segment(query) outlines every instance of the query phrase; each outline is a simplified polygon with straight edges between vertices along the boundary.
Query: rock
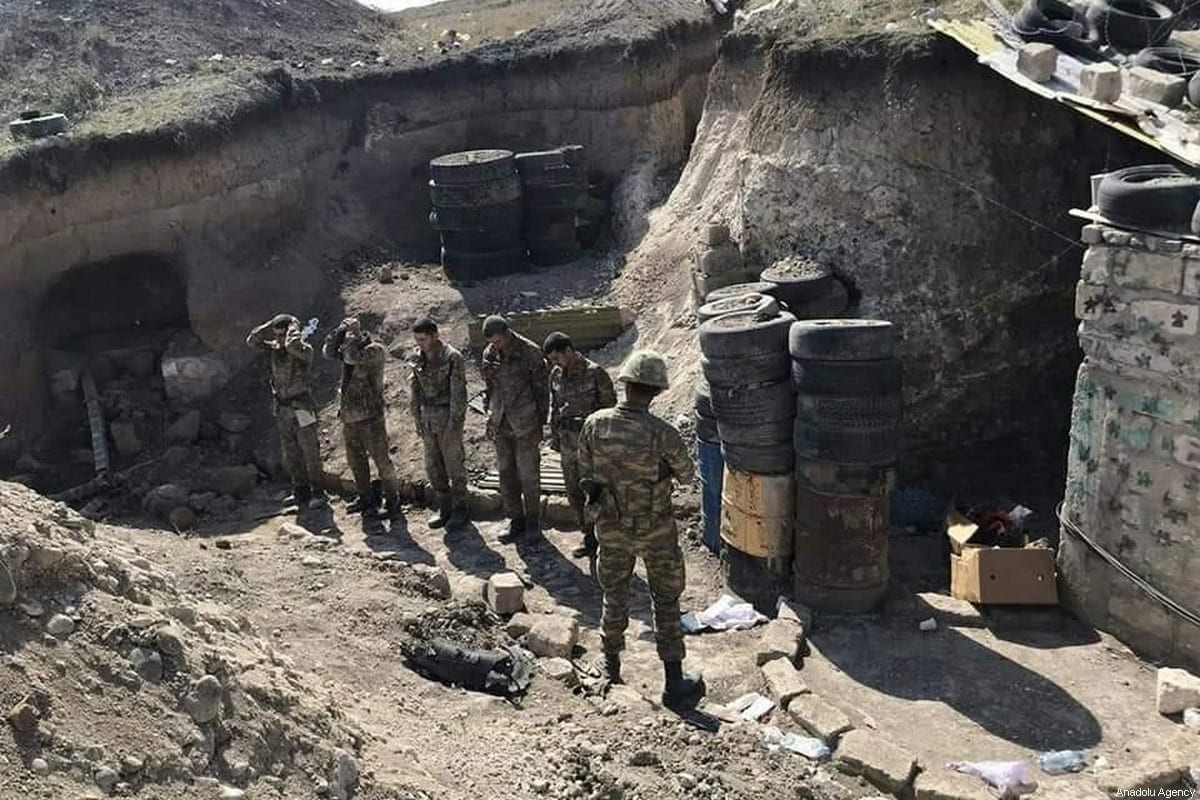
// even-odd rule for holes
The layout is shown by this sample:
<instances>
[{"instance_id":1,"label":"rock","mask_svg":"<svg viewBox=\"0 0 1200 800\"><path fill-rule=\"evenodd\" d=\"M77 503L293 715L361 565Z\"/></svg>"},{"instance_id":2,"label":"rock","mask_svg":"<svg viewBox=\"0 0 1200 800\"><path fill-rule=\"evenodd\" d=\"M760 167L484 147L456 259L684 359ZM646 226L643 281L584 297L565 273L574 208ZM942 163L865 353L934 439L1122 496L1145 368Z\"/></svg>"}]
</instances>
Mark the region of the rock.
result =
<instances>
[{"instance_id":1,"label":"rock","mask_svg":"<svg viewBox=\"0 0 1200 800\"><path fill-rule=\"evenodd\" d=\"M337 750L334 755L334 761L329 770L328 783L328 795L335 800L346 800L358 783L360 771L357 761L351 754L343 750Z\"/></svg>"},{"instance_id":2,"label":"rock","mask_svg":"<svg viewBox=\"0 0 1200 800\"><path fill-rule=\"evenodd\" d=\"M1017 67L1020 73L1038 83L1046 83L1053 77L1057 64L1058 51L1053 45L1042 43L1026 43L1018 51Z\"/></svg>"},{"instance_id":3,"label":"rock","mask_svg":"<svg viewBox=\"0 0 1200 800\"><path fill-rule=\"evenodd\" d=\"M784 658L794 665L798 661L800 653L800 638L804 632L803 628L786 619L777 619L769 622L763 628L760 642L756 658L757 665L761 666L773 659Z\"/></svg>"},{"instance_id":4,"label":"rock","mask_svg":"<svg viewBox=\"0 0 1200 800\"><path fill-rule=\"evenodd\" d=\"M423 564L413 564L412 569L421 581L424 592L434 598L446 600L451 598L451 588L449 578L445 570L440 567Z\"/></svg>"},{"instance_id":5,"label":"rock","mask_svg":"<svg viewBox=\"0 0 1200 800\"><path fill-rule=\"evenodd\" d=\"M44 606L38 600L29 600L19 605L20 610L29 617L37 618L43 616L44 612Z\"/></svg>"},{"instance_id":6,"label":"rock","mask_svg":"<svg viewBox=\"0 0 1200 800\"><path fill-rule=\"evenodd\" d=\"M1080 72L1080 94L1086 98L1103 103L1112 103L1119 99L1121 92L1121 70L1113 64L1105 62L1086 66Z\"/></svg>"},{"instance_id":7,"label":"rock","mask_svg":"<svg viewBox=\"0 0 1200 800\"><path fill-rule=\"evenodd\" d=\"M488 581L485 596L486 602L493 612L499 615L506 616L517 613L524 608L524 586L519 576L511 572L493 574Z\"/></svg>"},{"instance_id":8,"label":"rock","mask_svg":"<svg viewBox=\"0 0 1200 800\"><path fill-rule=\"evenodd\" d=\"M188 506L181 506L172 510L168 517L169 523L178 531L186 531L193 530L197 523L197 518L195 512Z\"/></svg>"},{"instance_id":9,"label":"rock","mask_svg":"<svg viewBox=\"0 0 1200 800\"><path fill-rule=\"evenodd\" d=\"M676 775L676 780L682 789L686 791L690 791L694 789L698 786L698 781L692 774L685 772L681 772Z\"/></svg>"},{"instance_id":10,"label":"rock","mask_svg":"<svg viewBox=\"0 0 1200 800\"><path fill-rule=\"evenodd\" d=\"M182 631L173 625L168 625L158 630L155 635L155 642L156 646L161 653L171 657L179 657L183 651L183 646Z\"/></svg>"},{"instance_id":11,"label":"rock","mask_svg":"<svg viewBox=\"0 0 1200 800\"><path fill-rule=\"evenodd\" d=\"M638 750L629 759L629 765L635 767L644 767L657 766L661 764L661 759L657 754L649 750Z\"/></svg>"},{"instance_id":12,"label":"rock","mask_svg":"<svg viewBox=\"0 0 1200 800\"><path fill-rule=\"evenodd\" d=\"M218 425L220 429L228 433L237 434L243 433L251 428L252 422L250 417L244 414L226 411L220 414L218 420Z\"/></svg>"},{"instance_id":13,"label":"rock","mask_svg":"<svg viewBox=\"0 0 1200 800\"><path fill-rule=\"evenodd\" d=\"M1158 712L1165 715L1182 713L1185 709L1200 706L1200 678L1183 669L1164 667L1157 671L1157 706Z\"/></svg>"},{"instance_id":14,"label":"rock","mask_svg":"<svg viewBox=\"0 0 1200 800\"><path fill-rule=\"evenodd\" d=\"M139 758L132 756L126 756L121 761L120 770L121 776L130 776L141 772L144 767L144 762Z\"/></svg>"},{"instance_id":15,"label":"rock","mask_svg":"<svg viewBox=\"0 0 1200 800\"><path fill-rule=\"evenodd\" d=\"M979 609L969 602L934 592L925 592L916 594L917 607L916 612L917 619L932 617L941 625L949 627L985 627L985 621Z\"/></svg>"},{"instance_id":16,"label":"rock","mask_svg":"<svg viewBox=\"0 0 1200 800\"><path fill-rule=\"evenodd\" d=\"M46 631L57 638L64 638L72 633L75 627L74 621L70 618L62 614L55 614L50 618L46 624Z\"/></svg>"},{"instance_id":17,"label":"rock","mask_svg":"<svg viewBox=\"0 0 1200 800\"><path fill-rule=\"evenodd\" d=\"M842 736L837 749L836 762L839 769L852 775L861 775L878 788L888 793L899 794L907 789L916 775L919 763L911 753L879 735L867 731L853 730Z\"/></svg>"},{"instance_id":18,"label":"rock","mask_svg":"<svg viewBox=\"0 0 1200 800\"><path fill-rule=\"evenodd\" d=\"M143 445L137 434L135 426L131 421L117 420L110 424L109 431L118 453L124 456L135 456L143 450Z\"/></svg>"},{"instance_id":19,"label":"rock","mask_svg":"<svg viewBox=\"0 0 1200 800\"><path fill-rule=\"evenodd\" d=\"M578 684L578 679L573 666L569 660L559 657L543 658L538 661L538 666L545 675L550 679L563 684L571 688Z\"/></svg>"},{"instance_id":20,"label":"rock","mask_svg":"<svg viewBox=\"0 0 1200 800\"><path fill-rule=\"evenodd\" d=\"M812 629L813 612L805 605L782 596L777 600L776 619L787 621L799 626L806 632Z\"/></svg>"},{"instance_id":21,"label":"rock","mask_svg":"<svg viewBox=\"0 0 1200 800\"><path fill-rule=\"evenodd\" d=\"M526 613L521 612L514 615L505 626L505 630L508 635L514 639L519 639L527 634L532 628L536 620L536 616Z\"/></svg>"},{"instance_id":22,"label":"rock","mask_svg":"<svg viewBox=\"0 0 1200 800\"><path fill-rule=\"evenodd\" d=\"M713 222L705 225L703 241L708 247L716 247L726 243L730 240L730 232L727 225L719 222Z\"/></svg>"},{"instance_id":23,"label":"rock","mask_svg":"<svg viewBox=\"0 0 1200 800\"><path fill-rule=\"evenodd\" d=\"M289 522L284 522L278 527L276 532L277 536L294 541L302 540L307 538L311 535L308 530L297 524Z\"/></svg>"},{"instance_id":24,"label":"rock","mask_svg":"<svg viewBox=\"0 0 1200 800\"><path fill-rule=\"evenodd\" d=\"M1182 104L1187 88L1188 80L1182 76L1169 74L1145 67L1135 66L1128 70L1124 80L1125 88L1128 93L1145 100L1172 108L1176 108Z\"/></svg>"},{"instance_id":25,"label":"rock","mask_svg":"<svg viewBox=\"0 0 1200 800\"><path fill-rule=\"evenodd\" d=\"M393 283L395 279L394 270L391 265L384 265L380 267L378 277L380 284L389 284Z\"/></svg>"},{"instance_id":26,"label":"rock","mask_svg":"<svg viewBox=\"0 0 1200 800\"><path fill-rule=\"evenodd\" d=\"M40 719L40 713L37 708L28 702L22 701L13 707L7 717L9 723L17 732L26 733L35 730Z\"/></svg>"},{"instance_id":27,"label":"rock","mask_svg":"<svg viewBox=\"0 0 1200 800\"><path fill-rule=\"evenodd\" d=\"M468 496L468 507L471 518L476 520L491 518L500 513L503 507L503 502L499 492L484 490L471 490Z\"/></svg>"},{"instance_id":28,"label":"rock","mask_svg":"<svg viewBox=\"0 0 1200 800\"><path fill-rule=\"evenodd\" d=\"M845 713L812 694L804 694L794 698L789 705L788 712L795 721L811 733L829 744L843 733L852 729L853 725Z\"/></svg>"},{"instance_id":29,"label":"rock","mask_svg":"<svg viewBox=\"0 0 1200 800\"><path fill-rule=\"evenodd\" d=\"M992 796L982 781L975 777L942 768L935 771L924 771L916 778L916 800L992 800Z\"/></svg>"},{"instance_id":30,"label":"rock","mask_svg":"<svg viewBox=\"0 0 1200 800\"><path fill-rule=\"evenodd\" d=\"M213 721L219 714L221 707L223 688L218 680L213 675L206 675L195 682L183 700L184 709L196 723L202 724Z\"/></svg>"},{"instance_id":31,"label":"rock","mask_svg":"<svg viewBox=\"0 0 1200 800\"><path fill-rule=\"evenodd\" d=\"M150 491L143 500L143 506L147 511L166 519L174 509L188 504L190 493L186 487L176 484L163 484Z\"/></svg>"},{"instance_id":32,"label":"rock","mask_svg":"<svg viewBox=\"0 0 1200 800\"><path fill-rule=\"evenodd\" d=\"M318 557L311 555L306 555L301 560L301 565L307 568L319 568L324 566L324 562Z\"/></svg>"},{"instance_id":33,"label":"rock","mask_svg":"<svg viewBox=\"0 0 1200 800\"><path fill-rule=\"evenodd\" d=\"M35 775L42 776L50 775L50 768L46 760L41 758L34 758L30 763L30 769Z\"/></svg>"},{"instance_id":34,"label":"rock","mask_svg":"<svg viewBox=\"0 0 1200 800\"><path fill-rule=\"evenodd\" d=\"M164 431L164 438L169 444L186 445L193 444L199 439L201 423L201 416L199 410L190 410L179 417Z\"/></svg>"},{"instance_id":35,"label":"rock","mask_svg":"<svg viewBox=\"0 0 1200 800\"><path fill-rule=\"evenodd\" d=\"M258 481L258 471L256 466L248 465L215 468L208 473L208 483L217 493L237 498L245 497L254 489Z\"/></svg>"},{"instance_id":36,"label":"rock","mask_svg":"<svg viewBox=\"0 0 1200 800\"><path fill-rule=\"evenodd\" d=\"M484 599L487 583L478 577L467 575L462 575L454 582L452 594L455 599L465 601L480 601Z\"/></svg>"},{"instance_id":37,"label":"rock","mask_svg":"<svg viewBox=\"0 0 1200 800\"><path fill-rule=\"evenodd\" d=\"M536 619L533 626L525 637L525 647L538 656L549 658L554 657L569 658L578 642L579 632L579 624L577 620L559 615L544 615Z\"/></svg>"},{"instance_id":38,"label":"rock","mask_svg":"<svg viewBox=\"0 0 1200 800\"><path fill-rule=\"evenodd\" d=\"M18 593L15 581L7 564L4 560L0 560L0 606L9 606L16 602Z\"/></svg>"},{"instance_id":39,"label":"rock","mask_svg":"<svg viewBox=\"0 0 1200 800\"><path fill-rule=\"evenodd\" d=\"M158 683L163 677L163 665L161 655L156 651L138 647L131 651L129 658L131 664L141 678L152 683Z\"/></svg>"},{"instance_id":40,"label":"rock","mask_svg":"<svg viewBox=\"0 0 1200 800\"><path fill-rule=\"evenodd\" d=\"M808 687L801 677L800 672L785 658L778 658L767 662L761 666L761 670L770 692L775 698L780 708L786 711L793 698L809 692Z\"/></svg>"},{"instance_id":41,"label":"rock","mask_svg":"<svg viewBox=\"0 0 1200 800\"><path fill-rule=\"evenodd\" d=\"M98 787L106 793L112 792L119 780L119 776L116 771L108 767L100 767L94 774L94 779Z\"/></svg>"},{"instance_id":42,"label":"rock","mask_svg":"<svg viewBox=\"0 0 1200 800\"><path fill-rule=\"evenodd\" d=\"M189 498L189 506L194 512L201 513L208 510L211 506L212 501L218 496L212 492L192 493Z\"/></svg>"},{"instance_id":43,"label":"rock","mask_svg":"<svg viewBox=\"0 0 1200 800\"><path fill-rule=\"evenodd\" d=\"M1185 727L1192 729L1200 729L1200 708L1188 708L1183 711L1183 716L1182 720Z\"/></svg>"},{"instance_id":44,"label":"rock","mask_svg":"<svg viewBox=\"0 0 1200 800\"><path fill-rule=\"evenodd\" d=\"M243 790L229 786L222 786L218 795L219 800L240 800L245 797L245 793Z\"/></svg>"}]
</instances>

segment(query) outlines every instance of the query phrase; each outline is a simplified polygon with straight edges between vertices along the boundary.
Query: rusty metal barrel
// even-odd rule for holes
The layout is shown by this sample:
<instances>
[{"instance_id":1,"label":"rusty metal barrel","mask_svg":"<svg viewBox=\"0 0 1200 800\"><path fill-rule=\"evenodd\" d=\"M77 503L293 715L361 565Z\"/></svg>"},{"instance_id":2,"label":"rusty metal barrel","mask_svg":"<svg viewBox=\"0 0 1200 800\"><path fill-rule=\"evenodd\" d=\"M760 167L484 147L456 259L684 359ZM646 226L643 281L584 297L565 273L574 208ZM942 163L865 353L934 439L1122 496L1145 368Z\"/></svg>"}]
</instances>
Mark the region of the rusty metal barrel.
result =
<instances>
[{"instance_id":1,"label":"rusty metal barrel","mask_svg":"<svg viewBox=\"0 0 1200 800\"><path fill-rule=\"evenodd\" d=\"M795 514L792 569L792 595L815 609L839 613L858 613L871 610L886 594L889 580L888 549L890 495L895 485L895 468L901 440L900 364L893 354L892 324L874 320L810 320L794 323L789 338L797 406L793 443L795 448Z\"/></svg>"},{"instance_id":2,"label":"rusty metal barrel","mask_svg":"<svg viewBox=\"0 0 1200 800\"><path fill-rule=\"evenodd\" d=\"M739 471L726 464L722 482L720 511L723 566L728 587L738 595L760 607L773 607L791 567L792 560L795 489L794 477L790 474L766 475Z\"/></svg>"}]
</instances>

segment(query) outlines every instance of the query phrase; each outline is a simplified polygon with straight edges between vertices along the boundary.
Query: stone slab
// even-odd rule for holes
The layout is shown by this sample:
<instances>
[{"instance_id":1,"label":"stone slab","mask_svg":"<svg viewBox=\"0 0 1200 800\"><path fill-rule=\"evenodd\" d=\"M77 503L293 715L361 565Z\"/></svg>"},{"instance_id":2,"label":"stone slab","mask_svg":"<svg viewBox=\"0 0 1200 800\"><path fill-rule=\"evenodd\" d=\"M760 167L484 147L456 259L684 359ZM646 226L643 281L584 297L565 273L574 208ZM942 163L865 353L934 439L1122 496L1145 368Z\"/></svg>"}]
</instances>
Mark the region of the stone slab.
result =
<instances>
[{"instance_id":1,"label":"stone slab","mask_svg":"<svg viewBox=\"0 0 1200 800\"><path fill-rule=\"evenodd\" d=\"M853 724L844 712L813 694L805 694L793 698L787 710L794 720L813 735L828 743L836 740L838 736L853 729Z\"/></svg>"},{"instance_id":2,"label":"stone slab","mask_svg":"<svg viewBox=\"0 0 1200 800\"><path fill-rule=\"evenodd\" d=\"M493 574L488 581L485 594L486 602L493 612L503 616L512 615L524 609L524 585L519 576L511 572Z\"/></svg>"},{"instance_id":3,"label":"stone slab","mask_svg":"<svg viewBox=\"0 0 1200 800\"><path fill-rule=\"evenodd\" d=\"M755 663L760 666L774 659L784 658L794 665L798 663L804 631L803 627L786 619L776 619L767 623L763 628Z\"/></svg>"},{"instance_id":4,"label":"stone slab","mask_svg":"<svg viewBox=\"0 0 1200 800\"><path fill-rule=\"evenodd\" d=\"M579 623L575 619L560 615L543 615L535 621L525 638L525 647L538 656L548 658L569 658L579 638Z\"/></svg>"},{"instance_id":5,"label":"stone slab","mask_svg":"<svg viewBox=\"0 0 1200 800\"><path fill-rule=\"evenodd\" d=\"M915 800L994 800L983 781L975 777L943 768L922 772L915 780Z\"/></svg>"},{"instance_id":6,"label":"stone slab","mask_svg":"<svg viewBox=\"0 0 1200 800\"><path fill-rule=\"evenodd\" d=\"M1122 78L1120 69L1114 65L1107 63L1087 65L1081 70L1080 79L1080 94L1086 98L1104 103L1113 103L1120 97L1122 88Z\"/></svg>"},{"instance_id":7,"label":"stone slab","mask_svg":"<svg viewBox=\"0 0 1200 800\"><path fill-rule=\"evenodd\" d=\"M877 734L861 730L851 730L842 737L837 749L835 762L839 769L853 775L860 775L881 790L894 794L904 792L914 780L918 770L918 761L910 752Z\"/></svg>"},{"instance_id":8,"label":"stone slab","mask_svg":"<svg viewBox=\"0 0 1200 800\"><path fill-rule=\"evenodd\" d=\"M799 671L785 658L776 658L761 666L762 673L771 694L776 700L780 708L786 710L794 698L809 692L809 688L803 680Z\"/></svg>"},{"instance_id":9,"label":"stone slab","mask_svg":"<svg viewBox=\"0 0 1200 800\"><path fill-rule=\"evenodd\" d=\"M1019 72L1037 83L1046 83L1053 77L1057 64L1058 51L1054 46L1043 43L1026 43L1018 51L1017 67Z\"/></svg>"},{"instance_id":10,"label":"stone slab","mask_svg":"<svg viewBox=\"0 0 1200 800\"><path fill-rule=\"evenodd\" d=\"M979 609L969 602L935 592L923 592L916 595L918 618L925 619L932 617L941 625L947 627L984 627L985 621Z\"/></svg>"},{"instance_id":11,"label":"stone slab","mask_svg":"<svg viewBox=\"0 0 1200 800\"><path fill-rule=\"evenodd\" d=\"M1124 84L1126 91L1136 97L1172 108L1176 108L1182 104L1187 88L1187 79L1181 76L1169 74L1145 67L1135 66L1127 71L1124 77Z\"/></svg>"},{"instance_id":12,"label":"stone slab","mask_svg":"<svg viewBox=\"0 0 1200 800\"><path fill-rule=\"evenodd\" d=\"M1182 713L1185 709L1200 706L1200 678L1183 669L1165 667L1158 670L1156 694L1157 698L1157 708L1160 714L1168 715Z\"/></svg>"}]
</instances>

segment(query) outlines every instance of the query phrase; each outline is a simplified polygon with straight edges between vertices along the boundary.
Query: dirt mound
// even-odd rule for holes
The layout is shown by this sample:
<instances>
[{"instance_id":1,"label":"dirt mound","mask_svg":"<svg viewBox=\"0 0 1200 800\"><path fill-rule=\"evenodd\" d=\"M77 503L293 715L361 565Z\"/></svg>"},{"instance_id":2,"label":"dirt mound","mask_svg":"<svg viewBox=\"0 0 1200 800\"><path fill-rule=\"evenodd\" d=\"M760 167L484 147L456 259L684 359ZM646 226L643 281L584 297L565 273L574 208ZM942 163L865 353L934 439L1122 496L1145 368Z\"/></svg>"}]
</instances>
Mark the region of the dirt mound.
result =
<instances>
[{"instance_id":1,"label":"dirt mound","mask_svg":"<svg viewBox=\"0 0 1200 800\"><path fill-rule=\"evenodd\" d=\"M4 642L0 683L0 708L8 719L0 738L0 779L10 796L75 796L86 789L120 794L139 791L158 798L188 797L202 791L209 796L240 797L238 787L272 787L286 796L346 798L360 782L358 759L364 737L307 675L254 631L251 622L222 606L180 593L174 575L158 568L123 541L121 529L97 529L91 521L16 484L0 482L0 640Z\"/></svg>"}]
</instances>

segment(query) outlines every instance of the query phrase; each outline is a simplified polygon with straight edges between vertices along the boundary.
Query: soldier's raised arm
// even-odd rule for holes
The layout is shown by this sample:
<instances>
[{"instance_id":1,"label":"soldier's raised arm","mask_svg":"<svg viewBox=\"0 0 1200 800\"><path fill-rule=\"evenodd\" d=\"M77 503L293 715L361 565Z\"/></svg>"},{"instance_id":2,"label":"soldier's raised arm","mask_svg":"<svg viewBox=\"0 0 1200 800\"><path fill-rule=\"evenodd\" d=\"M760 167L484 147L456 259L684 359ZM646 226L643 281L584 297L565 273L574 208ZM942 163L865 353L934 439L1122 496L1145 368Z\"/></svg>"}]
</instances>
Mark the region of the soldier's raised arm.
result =
<instances>
[{"instance_id":1,"label":"soldier's raised arm","mask_svg":"<svg viewBox=\"0 0 1200 800\"><path fill-rule=\"evenodd\" d=\"M288 353L305 363L311 363L313 356L313 347L302 339L300 327L297 321L293 321L289 326L286 333L283 346Z\"/></svg>"},{"instance_id":2,"label":"soldier's raised arm","mask_svg":"<svg viewBox=\"0 0 1200 800\"><path fill-rule=\"evenodd\" d=\"M342 331L339 329L335 329L326 336L322 348L322 353L327 359L341 360Z\"/></svg>"},{"instance_id":3,"label":"soldier's raised arm","mask_svg":"<svg viewBox=\"0 0 1200 800\"><path fill-rule=\"evenodd\" d=\"M250 331L246 339L247 346L258 349L267 349L269 348L267 335L286 322L290 322L291 316L284 314L277 314L275 317L257 326Z\"/></svg>"}]
</instances>

